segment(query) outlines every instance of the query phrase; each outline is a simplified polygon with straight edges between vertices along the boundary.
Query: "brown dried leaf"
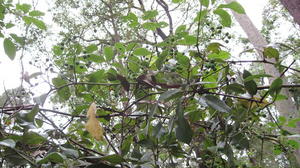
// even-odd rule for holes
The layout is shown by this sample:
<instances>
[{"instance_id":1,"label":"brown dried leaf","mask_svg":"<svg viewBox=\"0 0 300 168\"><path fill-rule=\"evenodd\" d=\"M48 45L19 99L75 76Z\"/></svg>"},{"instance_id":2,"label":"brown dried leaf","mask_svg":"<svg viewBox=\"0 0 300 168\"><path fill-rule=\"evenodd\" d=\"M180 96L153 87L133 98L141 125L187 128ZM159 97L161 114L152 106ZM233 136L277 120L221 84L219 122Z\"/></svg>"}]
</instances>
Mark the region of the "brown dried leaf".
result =
<instances>
[{"instance_id":1,"label":"brown dried leaf","mask_svg":"<svg viewBox=\"0 0 300 168\"><path fill-rule=\"evenodd\" d=\"M88 121L87 122L85 125L86 130L98 141L103 140L103 135L104 131L96 117L96 110L97 112L96 104L94 103L92 103L89 108L87 112Z\"/></svg>"}]
</instances>

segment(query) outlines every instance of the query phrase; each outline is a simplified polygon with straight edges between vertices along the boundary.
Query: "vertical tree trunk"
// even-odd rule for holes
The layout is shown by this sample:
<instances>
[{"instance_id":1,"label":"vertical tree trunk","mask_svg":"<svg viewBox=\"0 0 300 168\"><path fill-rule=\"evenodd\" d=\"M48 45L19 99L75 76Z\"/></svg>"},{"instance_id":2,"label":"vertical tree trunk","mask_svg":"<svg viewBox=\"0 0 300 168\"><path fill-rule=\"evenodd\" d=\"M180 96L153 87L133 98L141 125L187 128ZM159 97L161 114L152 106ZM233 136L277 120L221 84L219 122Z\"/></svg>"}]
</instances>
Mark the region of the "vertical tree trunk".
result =
<instances>
[{"instance_id":1,"label":"vertical tree trunk","mask_svg":"<svg viewBox=\"0 0 300 168\"><path fill-rule=\"evenodd\" d=\"M300 1L298 0L280 0L284 7L287 9L294 19L295 22L298 23L299 27L300 25Z\"/></svg>"},{"instance_id":2,"label":"vertical tree trunk","mask_svg":"<svg viewBox=\"0 0 300 168\"><path fill-rule=\"evenodd\" d=\"M238 14L234 12L233 13L233 14L235 18L242 28L247 35L250 42L255 48L260 58L263 59L264 57L262 52L264 48L268 45L267 41L264 38L254 25L250 19L246 14ZM292 118L299 117L296 106L295 105L291 98L292 97L290 93L286 87L286 89L282 89L281 94L285 94L288 98L287 100L277 101L275 103L276 108L281 116L283 116L287 118L288 119ZM270 74L274 76L273 78L269 78L269 83L273 83L272 82L275 78L280 76L280 73L273 65L269 64L264 64L264 69L267 74ZM294 129L290 128L285 128L292 132L295 133L299 134L300 132L300 123L297 123L297 128ZM295 156L299 165L300 165L300 150L299 148L296 152L295 150ZM281 0L284 1L294 1L298 1L298 7L300 3L300 0ZM228 3L229 3L235 0L224 0ZM273 59L266 59L269 61L275 62L275 60ZM288 84L288 80L284 80L284 84ZM300 13L300 10L296 12Z\"/></svg>"}]
</instances>

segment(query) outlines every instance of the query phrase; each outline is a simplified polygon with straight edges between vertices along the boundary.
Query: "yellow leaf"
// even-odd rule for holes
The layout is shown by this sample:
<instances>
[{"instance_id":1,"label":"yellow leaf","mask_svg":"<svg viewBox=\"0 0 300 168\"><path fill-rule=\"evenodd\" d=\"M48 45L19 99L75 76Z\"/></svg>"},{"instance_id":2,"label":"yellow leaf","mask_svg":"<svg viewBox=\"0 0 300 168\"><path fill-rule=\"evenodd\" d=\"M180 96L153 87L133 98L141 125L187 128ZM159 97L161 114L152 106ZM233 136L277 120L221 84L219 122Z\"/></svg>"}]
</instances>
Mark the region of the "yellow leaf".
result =
<instances>
[{"instance_id":1,"label":"yellow leaf","mask_svg":"<svg viewBox=\"0 0 300 168\"><path fill-rule=\"evenodd\" d=\"M269 102L265 100L262 101L262 103L254 102L249 101L244 99L238 99L238 100L245 108L249 108L251 104L251 109L254 108L260 107L264 107L269 104ZM253 97L252 99L260 101L260 98L258 97Z\"/></svg>"},{"instance_id":2,"label":"yellow leaf","mask_svg":"<svg viewBox=\"0 0 300 168\"><path fill-rule=\"evenodd\" d=\"M97 112L96 104L94 103L92 103L89 108L87 112L88 121L87 122L85 125L86 130L97 140L103 140L103 135L104 131L96 117L96 110Z\"/></svg>"}]
</instances>

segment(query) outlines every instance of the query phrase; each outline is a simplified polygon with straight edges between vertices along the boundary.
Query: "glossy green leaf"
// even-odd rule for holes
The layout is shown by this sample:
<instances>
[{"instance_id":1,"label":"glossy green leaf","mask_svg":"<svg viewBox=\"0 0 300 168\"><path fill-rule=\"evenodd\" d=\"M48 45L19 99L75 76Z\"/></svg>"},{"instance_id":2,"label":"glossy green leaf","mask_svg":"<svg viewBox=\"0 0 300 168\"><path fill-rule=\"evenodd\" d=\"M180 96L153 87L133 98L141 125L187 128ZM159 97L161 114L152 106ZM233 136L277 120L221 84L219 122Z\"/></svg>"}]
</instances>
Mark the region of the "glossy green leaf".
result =
<instances>
[{"instance_id":1,"label":"glossy green leaf","mask_svg":"<svg viewBox=\"0 0 300 168\"><path fill-rule=\"evenodd\" d=\"M9 38L5 38L3 43L4 49L5 52L8 57L12 60L14 60L15 56L16 56L16 52L17 50L15 45Z\"/></svg>"},{"instance_id":2,"label":"glossy green leaf","mask_svg":"<svg viewBox=\"0 0 300 168\"><path fill-rule=\"evenodd\" d=\"M228 13L228 12L222 9L217 9L213 11L215 12L214 13L218 15L220 18L220 23L225 27L230 27L232 22L231 17Z\"/></svg>"},{"instance_id":3,"label":"glossy green leaf","mask_svg":"<svg viewBox=\"0 0 300 168\"><path fill-rule=\"evenodd\" d=\"M231 110L231 109L226 103L215 96L211 95L207 95L203 97L203 98L207 105L216 110L220 112L230 112Z\"/></svg>"},{"instance_id":4,"label":"glossy green leaf","mask_svg":"<svg viewBox=\"0 0 300 168\"><path fill-rule=\"evenodd\" d=\"M219 5L219 8L228 8L236 12L237 13L241 14L245 14L245 10L244 9L237 1L232 1L234 2L231 2L227 4L223 4Z\"/></svg>"},{"instance_id":5,"label":"glossy green leaf","mask_svg":"<svg viewBox=\"0 0 300 168\"><path fill-rule=\"evenodd\" d=\"M10 147L11 148L15 148L16 142L14 140L10 139L7 139L0 141L0 145L3 146Z\"/></svg>"}]
</instances>

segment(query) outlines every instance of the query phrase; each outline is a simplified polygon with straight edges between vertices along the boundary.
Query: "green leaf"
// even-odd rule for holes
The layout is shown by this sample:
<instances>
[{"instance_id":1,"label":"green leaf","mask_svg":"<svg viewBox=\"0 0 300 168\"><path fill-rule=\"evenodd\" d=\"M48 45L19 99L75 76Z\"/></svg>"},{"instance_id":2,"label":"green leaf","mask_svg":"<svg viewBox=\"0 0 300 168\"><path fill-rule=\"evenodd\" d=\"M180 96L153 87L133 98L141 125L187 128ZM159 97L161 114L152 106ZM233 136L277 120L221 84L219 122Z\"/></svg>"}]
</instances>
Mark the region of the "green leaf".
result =
<instances>
[{"instance_id":1,"label":"green leaf","mask_svg":"<svg viewBox=\"0 0 300 168\"><path fill-rule=\"evenodd\" d=\"M226 91L229 92L234 92L238 94L244 94L245 93L244 86L240 84L236 83L233 83L226 86Z\"/></svg>"},{"instance_id":2,"label":"green leaf","mask_svg":"<svg viewBox=\"0 0 300 168\"><path fill-rule=\"evenodd\" d=\"M220 22L224 27L230 27L232 22L231 17L228 13L228 12L222 9L218 9L214 10L214 13L218 15L220 18L221 19Z\"/></svg>"},{"instance_id":3,"label":"green leaf","mask_svg":"<svg viewBox=\"0 0 300 168\"><path fill-rule=\"evenodd\" d=\"M93 44L88 46L87 46L85 50L87 53L91 53L98 50L98 49L97 45Z\"/></svg>"},{"instance_id":4,"label":"green leaf","mask_svg":"<svg viewBox=\"0 0 300 168\"><path fill-rule=\"evenodd\" d=\"M112 47L111 46L107 46L103 48L105 49L103 51L107 62L108 62L114 59L114 52Z\"/></svg>"},{"instance_id":5,"label":"green leaf","mask_svg":"<svg viewBox=\"0 0 300 168\"><path fill-rule=\"evenodd\" d=\"M99 158L101 159L98 160L107 161L113 164L119 164L126 161L125 160L122 156L116 154L112 154L114 155L110 155Z\"/></svg>"},{"instance_id":6,"label":"green leaf","mask_svg":"<svg viewBox=\"0 0 300 168\"><path fill-rule=\"evenodd\" d=\"M204 9L206 10L203 10L197 13L197 15L194 20L194 22L199 22L204 18L205 18L208 12L208 10Z\"/></svg>"},{"instance_id":7,"label":"green leaf","mask_svg":"<svg viewBox=\"0 0 300 168\"><path fill-rule=\"evenodd\" d=\"M200 0L201 5L202 5L206 7L210 6L209 5L209 0Z\"/></svg>"},{"instance_id":8,"label":"green leaf","mask_svg":"<svg viewBox=\"0 0 300 168\"><path fill-rule=\"evenodd\" d=\"M16 4L16 9L19 10L23 11L24 13L28 13L31 8L31 5L29 4Z\"/></svg>"},{"instance_id":9,"label":"green leaf","mask_svg":"<svg viewBox=\"0 0 300 168\"><path fill-rule=\"evenodd\" d=\"M176 60L178 63L180 65L186 68L188 68L190 65L190 61L189 57L188 57L181 53L178 53L176 56Z\"/></svg>"},{"instance_id":10,"label":"green leaf","mask_svg":"<svg viewBox=\"0 0 300 168\"><path fill-rule=\"evenodd\" d=\"M46 138L42 136L37 133L33 132L26 132L22 137L22 142L28 145L35 145L40 144L46 141Z\"/></svg>"},{"instance_id":11,"label":"green leaf","mask_svg":"<svg viewBox=\"0 0 300 168\"><path fill-rule=\"evenodd\" d=\"M179 40L177 43L180 45L195 45L197 42L197 38L195 36L189 35L185 35L183 40Z\"/></svg>"},{"instance_id":12,"label":"green leaf","mask_svg":"<svg viewBox=\"0 0 300 168\"><path fill-rule=\"evenodd\" d=\"M281 89L283 82L284 81L280 78L276 78L272 83L270 86L269 90L269 94L272 96L273 96L279 93Z\"/></svg>"},{"instance_id":13,"label":"green leaf","mask_svg":"<svg viewBox=\"0 0 300 168\"><path fill-rule=\"evenodd\" d=\"M20 115L21 119L22 119L28 122L34 122L35 117L39 111L39 109L38 105L35 105L31 111L29 112L24 112L20 113Z\"/></svg>"},{"instance_id":14,"label":"green leaf","mask_svg":"<svg viewBox=\"0 0 300 168\"><path fill-rule=\"evenodd\" d=\"M244 81L244 85L244 86L246 90L247 90L249 94L254 95L257 93L257 85L254 80L251 80L246 82ZM249 71L245 70L244 69L243 75L243 79L245 80L246 78L252 76L252 75Z\"/></svg>"},{"instance_id":15,"label":"green leaf","mask_svg":"<svg viewBox=\"0 0 300 168\"><path fill-rule=\"evenodd\" d=\"M56 152L53 152L47 155L47 156L42 159L36 162L39 164L44 164L49 162L58 163L63 163L66 158L65 156L60 153Z\"/></svg>"},{"instance_id":16,"label":"green leaf","mask_svg":"<svg viewBox=\"0 0 300 168\"><path fill-rule=\"evenodd\" d=\"M14 140L10 139L7 139L0 141L0 145L12 148L15 148L16 142Z\"/></svg>"},{"instance_id":17,"label":"green leaf","mask_svg":"<svg viewBox=\"0 0 300 168\"><path fill-rule=\"evenodd\" d=\"M145 56L151 54L151 52L144 48L138 48L134 50L133 53L135 55L141 56Z\"/></svg>"},{"instance_id":18,"label":"green leaf","mask_svg":"<svg viewBox=\"0 0 300 168\"><path fill-rule=\"evenodd\" d=\"M47 28L44 22L38 19L32 17L24 16L22 18L26 24L30 25L31 23L35 25L37 27L42 30L46 30Z\"/></svg>"},{"instance_id":19,"label":"green leaf","mask_svg":"<svg viewBox=\"0 0 300 168\"><path fill-rule=\"evenodd\" d=\"M59 90L57 91L59 96L62 101L65 101L69 99L71 95L71 94L70 90L68 86L61 88L59 87L61 87L67 84L67 82L60 77L56 77L58 78L53 78L52 81L53 85L57 88L59 88L61 89L57 89Z\"/></svg>"},{"instance_id":20,"label":"green leaf","mask_svg":"<svg viewBox=\"0 0 300 168\"><path fill-rule=\"evenodd\" d=\"M34 17L37 16L43 16L46 14L42 12L37 10L32 10L34 11L29 12L29 15Z\"/></svg>"},{"instance_id":21,"label":"green leaf","mask_svg":"<svg viewBox=\"0 0 300 168\"><path fill-rule=\"evenodd\" d=\"M278 50L274 48L270 47L266 47L268 48L264 48L263 54L265 58L275 58L277 61L279 59L279 55L280 55Z\"/></svg>"},{"instance_id":22,"label":"green leaf","mask_svg":"<svg viewBox=\"0 0 300 168\"><path fill-rule=\"evenodd\" d=\"M185 143L188 144L191 142L193 136L193 132L190 126L188 121L184 118L184 114L183 109L181 103L178 103L176 110L177 120L177 126L175 130L176 138L180 141Z\"/></svg>"},{"instance_id":23,"label":"green leaf","mask_svg":"<svg viewBox=\"0 0 300 168\"><path fill-rule=\"evenodd\" d=\"M230 112L231 110L232 109L228 106L227 105L224 101L222 101L218 98L215 96L211 95L207 95L202 98L205 100L205 101L207 105L216 110L220 112Z\"/></svg>"},{"instance_id":24,"label":"green leaf","mask_svg":"<svg viewBox=\"0 0 300 168\"><path fill-rule=\"evenodd\" d=\"M245 14L245 10L244 9L237 1L233 1L233 2L227 4L223 4L219 5L219 8L228 8L236 12L237 13L241 14Z\"/></svg>"},{"instance_id":25,"label":"green leaf","mask_svg":"<svg viewBox=\"0 0 300 168\"><path fill-rule=\"evenodd\" d=\"M5 12L6 8L2 5L0 3L0 20L2 21L3 20L5 16Z\"/></svg>"},{"instance_id":26,"label":"green leaf","mask_svg":"<svg viewBox=\"0 0 300 168\"><path fill-rule=\"evenodd\" d=\"M225 60L230 58L230 53L225 51L219 51L221 52L209 54L207 57L210 59L220 59Z\"/></svg>"},{"instance_id":27,"label":"green leaf","mask_svg":"<svg viewBox=\"0 0 300 168\"><path fill-rule=\"evenodd\" d=\"M79 154L77 150L70 148L66 148L62 146L60 146L60 150L61 149L63 154L67 156L73 157L74 158L78 158L79 156Z\"/></svg>"},{"instance_id":28,"label":"green leaf","mask_svg":"<svg viewBox=\"0 0 300 168\"><path fill-rule=\"evenodd\" d=\"M142 26L144 28L148 30L155 31L158 27L159 29L159 24L155 22L145 22L147 23L143 23Z\"/></svg>"},{"instance_id":29,"label":"green leaf","mask_svg":"<svg viewBox=\"0 0 300 168\"><path fill-rule=\"evenodd\" d=\"M219 53L221 50L221 46L224 46L222 44L214 42L215 43L210 43L206 48L207 51L210 52L215 53Z\"/></svg>"},{"instance_id":30,"label":"green leaf","mask_svg":"<svg viewBox=\"0 0 300 168\"><path fill-rule=\"evenodd\" d=\"M58 56L62 55L63 51L60 46L53 46L52 51L56 56Z\"/></svg>"},{"instance_id":31,"label":"green leaf","mask_svg":"<svg viewBox=\"0 0 300 168\"><path fill-rule=\"evenodd\" d=\"M247 139L246 135L242 133L239 133L235 135L231 138L233 140L231 141L234 146L238 149L240 150L249 149L250 144L248 139Z\"/></svg>"},{"instance_id":32,"label":"green leaf","mask_svg":"<svg viewBox=\"0 0 300 168\"><path fill-rule=\"evenodd\" d=\"M8 22L5 26L6 29L9 29L15 26L15 24L9 23Z\"/></svg>"},{"instance_id":33,"label":"green leaf","mask_svg":"<svg viewBox=\"0 0 300 168\"><path fill-rule=\"evenodd\" d=\"M175 34L178 34L186 31L186 25L181 25L177 27L175 31Z\"/></svg>"},{"instance_id":34,"label":"green leaf","mask_svg":"<svg viewBox=\"0 0 300 168\"><path fill-rule=\"evenodd\" d=\"M183 0L172 0L173 3L179 3L183 2Z\"/></svg>"},{"instance_id":35,"label":"green leaf","mask_svg":"<svg viewBox=\"0 0 300 168\"><path fill-rule=\"evenodd\" d=\"M117 50L118 51L121 53L125 53L126 49L126 47L121 43L119 42L115 44L115 47Z\"/></svg>"},{"instance_id":36,"label":"green leaf","mask_svg":"<svg viewBox=\"0 0 300 168\"><path fill-rule=\"evenodd\" d=\"M182 90L178 89L171 89L173 90L169 90L160 95L159 99L157 100L159 101L163 101L169 98L177 93L178 93Z\"/></svg>"},{"instance_id":37,"label":"green leaf","mask_svg":"<svg viewBox=\"0 0 300 168\"><path fill-rule=\"evenodd\" d=\"M133 141L133 136L128 136L128 138L127 136L123 142L121 150L122 152L122 156L125 156L130 151L130 147Z\"/></svg>"},{"instance_id":38,"label":"green leaf","mask_svg":"<svg viewBox=\"0 0 300 168\"><path fill-rule=\"evenodd\" d=\"M162 51L158 57L158 58L155 63L155 64L157 68L157 69L161 69L161 68L165 62L169 52L167 50L163 50L165 51Z\"/></svg>"},{"instance_id":39,"label":"green leaf","mask_svg":"<svg viewBox=\"0 0 300 168\"><path fill-rule=\"evenodd\" d=\"M297 127L297 123L300 122L300 118L294 118L296 119L292 119L288 121L287 126L289 127L296 128Z\"/></svg>"},{"instance_id":40,"label":"green leaf","mask_svg":"<svg viewBox=\"0 0 300 168\"><path fill-rule=\"evenodd\" d=\"M158 15L158 11L156 10L148 10L150 11L145 11L143 14L142 19L144 20L148 20L153 19Z\"/></svg>"},{"instance_id":41,"label":"green leaf","mask_svg":"<svg viewBox=\"0 0 300 168\"><path fill-rule=\"evenodd\" d=\"M24 37L20 37L15 34L11 33L13 34L10 34L10 35L15 41L16 42L23 46L25 43L25 38Z\"/></svg>"},{"instance_id":42,"label":"green leaf","mask_svg":"<svg viewBox=\"0 0 300 168\"><path fill-rule=\"evenodd\" d=\"M256 74L258 75L253 75L249 76L243 80L245 81L243 82L248 82L255 79L265 77L272 77L272 75L264 74Z\"/></svg>"},{"instance_id":43,"label":"green leaf","mask_svg":"<svg viewBox=\"0 0 300 168\"><path fill-rule=\"evenodd\" d=\"M8 57L12 60L14 60L14 59L16 55L16 47L14 43L8 38L5 38L3 43L4 49L5 52Z\"/></svg>"},{"instance_id":44,"label":"green leaf","mask_svg":"<svg viewBox=\"0 0 300 168\"><path fill-rule=\"evenodd\" d=\"M128 68L132 71L136 73L138 73L140 69L140 60L135 56L129 56L128 61Z\"/></svg>"}]
</instances>

